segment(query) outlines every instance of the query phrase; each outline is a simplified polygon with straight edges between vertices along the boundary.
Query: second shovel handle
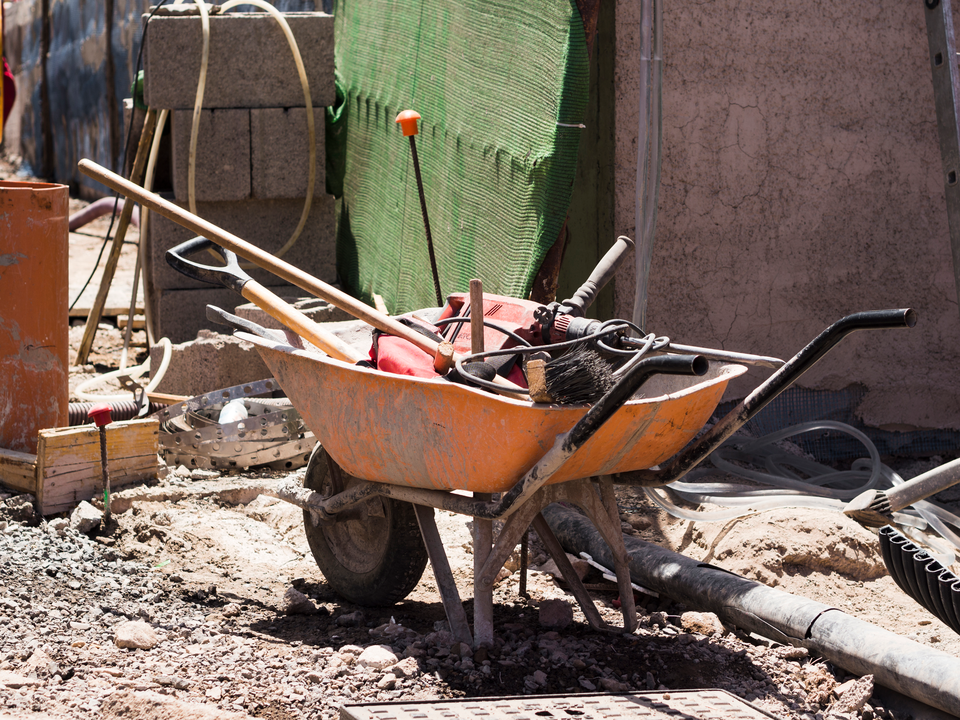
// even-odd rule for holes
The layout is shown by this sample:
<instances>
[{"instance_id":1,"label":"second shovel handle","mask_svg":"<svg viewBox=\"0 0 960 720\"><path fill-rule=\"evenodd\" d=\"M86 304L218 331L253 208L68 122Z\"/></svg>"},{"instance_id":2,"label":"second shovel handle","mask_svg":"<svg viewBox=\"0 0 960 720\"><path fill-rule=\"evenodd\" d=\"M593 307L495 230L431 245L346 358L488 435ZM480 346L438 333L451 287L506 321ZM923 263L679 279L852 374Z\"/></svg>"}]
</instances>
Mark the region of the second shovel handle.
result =
<instances>
[{"instance_id":1,"label":"second shovel handle","mask_svg":"<svg viewBox=\"0 0 960 720\"><path fill-rule=\"evenodd\" d=\"M168 250L166 256L169 264L188 277L212 284L221 285L236 292L259 307L280 323L294 331L331 357L353 364L368 358L359 351L325 329L248 275L240 268L232 251L218 246L205 237L196 237ZM224 260L225 266L211 266L188 260L187 256L208 249L213 250Z\"/></svg>"},{"instance_id":2,"label":"second shovel handle","mask_svg":"<svg viewBox=\"0 0 960 720\"><path fill-rule=\"evenodd\" d=\"M113 172L87 159L78 162L80 171L107 186L140 203L145 207L156 212L227 249L284 280L314 295L327 301L379 330L404 339L432 355L436 355L438 343L407 327L360 301L227 231L185 210Z\"/></svg>"}]
</instances>

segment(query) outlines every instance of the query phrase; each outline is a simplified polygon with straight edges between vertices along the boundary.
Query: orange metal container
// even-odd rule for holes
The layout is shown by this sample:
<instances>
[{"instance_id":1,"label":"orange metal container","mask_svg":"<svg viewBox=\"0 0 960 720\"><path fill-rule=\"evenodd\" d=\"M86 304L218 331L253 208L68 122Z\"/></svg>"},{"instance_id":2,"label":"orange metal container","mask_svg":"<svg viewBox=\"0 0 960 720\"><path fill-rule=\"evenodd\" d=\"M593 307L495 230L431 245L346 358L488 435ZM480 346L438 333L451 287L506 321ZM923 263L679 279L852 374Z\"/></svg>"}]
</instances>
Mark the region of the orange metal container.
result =
<instances>
[{"instance_id":1,"label":"orange metal container","mask_svg":"<svg viewBox=\"0 0 960 720\"><path fill-rule=\"evenodd\" d=\"M39 429L66 425L68 416L68 252L69 248L68 213L69 191L66 185L42 183L0 181L0 447L35 454Z\"/></svg>"},{"instance_id":2,"label":"orange metal container","mask_svg":"<svg viewBox=\"0 0 960 720\"><path fill-rule=\"evenodd\" d=\"M350 475L367 480L432 489L494 493L509 490L552 446L558 434L566 432L586 413L588 406L545 405L519 401L438 379L428 380L374 371L244 334L243 338L256 343L265 363L331 457ZM705 377L655 376L642 387L639 396L629 401L551 478L550 483L647 468L667 460L688 443L709 420L730 380L746 371L745 366L713 364Z\"/></svg>"}]
</instances>

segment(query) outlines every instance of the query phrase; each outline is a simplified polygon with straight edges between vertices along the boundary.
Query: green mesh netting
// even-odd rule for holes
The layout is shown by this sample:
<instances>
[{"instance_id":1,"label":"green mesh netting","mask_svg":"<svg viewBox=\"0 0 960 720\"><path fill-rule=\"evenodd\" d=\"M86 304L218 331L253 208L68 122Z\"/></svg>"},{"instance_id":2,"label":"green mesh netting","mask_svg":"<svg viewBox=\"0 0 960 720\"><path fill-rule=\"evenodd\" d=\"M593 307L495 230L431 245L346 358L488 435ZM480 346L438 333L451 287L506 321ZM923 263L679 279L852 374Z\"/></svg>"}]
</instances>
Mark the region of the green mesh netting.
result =
<instances>
[{"instance_id":1,"label":"green mesh netting","mask_svg":"<svg viewBox=\"0 0 960 720\"><path fill-rule=\"evenodd\" d=\"M394 121L399 111L413 108L423 117L416 141L443 294L467 290L470 278L481 278L486 292L525 298L547 250L558 238L570 201L581 131L576 126L582 121L588 94L588 60L582 23L576 5L568 0L337 0L335 5L336 53L339 105L328 113L328 189L340 197L337 240L337 271L347 291L369 301L374 293L383 296L392 313L436 305L410 145Z\"/></svg>"}]
</instances>

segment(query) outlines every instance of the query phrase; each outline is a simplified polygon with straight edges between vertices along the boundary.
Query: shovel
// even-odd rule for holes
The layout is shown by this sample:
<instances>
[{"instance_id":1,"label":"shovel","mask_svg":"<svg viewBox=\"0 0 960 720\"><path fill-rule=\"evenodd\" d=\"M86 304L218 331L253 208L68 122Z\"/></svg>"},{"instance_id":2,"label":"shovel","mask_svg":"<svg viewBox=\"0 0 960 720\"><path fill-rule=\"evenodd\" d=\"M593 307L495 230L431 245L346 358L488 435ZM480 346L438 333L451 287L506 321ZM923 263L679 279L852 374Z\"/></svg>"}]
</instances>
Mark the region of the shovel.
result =
<instances>
[{"instance_id":1,"label":"shovel","mask_svg":"<svg viewBox=\"0 0 960 720\"><path fill-rule=\"evenodd\" d=\"M421 334L360 301L244 240L144 189L88 159L83 159L77 164L80 171L108 187L202 236L212 240L221 247L271 272L281 279L325 300L355 317L384 332L404 339L434 357L434 368L440 375L445 374L462 356L454 352L453 345L447 342L439 343ZM501 393L528 400L529 396L523 388L497 375L494 379ZM279 297L274 296L276 302L285 304ZM259 288L253 285L252 293Z\"/></svg>"},{"instance_id":2,"label":"shovel","mask_svg":"<svg viewBox=\"0 0 960 720\"><path fill-rule=\"evenodd\" d=\"M325 329L245 273L240 267L235 253L217 246L210 240L204 237L196 237L167 251L166 256L168 263L181 273L193 279L212 284L218 284L235 291L327 354L339 360L353 364L368 359L364 354ZM226 265L220 267L207 266L188 260L186 256L208 249L218 253Z\"/></svg>"}]
</instances>

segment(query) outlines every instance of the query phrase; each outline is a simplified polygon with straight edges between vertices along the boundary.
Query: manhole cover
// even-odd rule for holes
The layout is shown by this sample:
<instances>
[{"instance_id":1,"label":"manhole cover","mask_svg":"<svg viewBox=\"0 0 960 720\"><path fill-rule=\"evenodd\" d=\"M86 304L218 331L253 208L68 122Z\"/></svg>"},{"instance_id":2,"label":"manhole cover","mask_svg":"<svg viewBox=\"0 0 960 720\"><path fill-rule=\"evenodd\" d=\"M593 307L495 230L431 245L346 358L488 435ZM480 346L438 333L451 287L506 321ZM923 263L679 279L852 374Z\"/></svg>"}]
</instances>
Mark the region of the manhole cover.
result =
<instances>
[{"instance_id":1,"label":"manhole cover","mask_svg":"<svg viewBox=\"0 0 960 720\"><path fill-rule=\"evenodd\" d=\"M648 720L685 718L691 720L768 720L774 716L723 690L687 690L681 691L616 694L600 694L533 696L411 702L370 703L345 705L341 709L341 720L467 720L473 718L487 720L595 720L642 718Z\"/></svg>"}]
</instances>

